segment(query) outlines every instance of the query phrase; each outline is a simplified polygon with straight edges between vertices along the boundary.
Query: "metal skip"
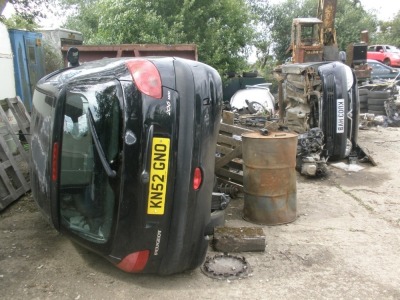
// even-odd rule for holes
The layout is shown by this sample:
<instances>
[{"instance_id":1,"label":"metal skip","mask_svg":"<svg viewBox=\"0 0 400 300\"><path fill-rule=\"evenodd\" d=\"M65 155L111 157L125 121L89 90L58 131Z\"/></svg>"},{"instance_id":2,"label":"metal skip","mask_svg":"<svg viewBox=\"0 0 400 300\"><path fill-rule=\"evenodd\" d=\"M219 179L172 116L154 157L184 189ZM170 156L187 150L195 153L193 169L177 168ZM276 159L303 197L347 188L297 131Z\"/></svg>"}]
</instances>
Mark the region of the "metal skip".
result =
<instances>
[{"instance_id":1,"label":"metal skip","mask_svg":"<svg viewBox=\"0 0 400 300\"><path fill-rule=\"evenodd\" d=\"M297 202L296 197L296 173L295 169L296 163L297 139L297 135L291 133L277 132L266 135L256 132L242 133L242 139L244 170L243 176L244 200L243 218L248 221L259 224L268 225L275 225L288 223L294 221L296 217Z\"/></svg>"}]
</instances>

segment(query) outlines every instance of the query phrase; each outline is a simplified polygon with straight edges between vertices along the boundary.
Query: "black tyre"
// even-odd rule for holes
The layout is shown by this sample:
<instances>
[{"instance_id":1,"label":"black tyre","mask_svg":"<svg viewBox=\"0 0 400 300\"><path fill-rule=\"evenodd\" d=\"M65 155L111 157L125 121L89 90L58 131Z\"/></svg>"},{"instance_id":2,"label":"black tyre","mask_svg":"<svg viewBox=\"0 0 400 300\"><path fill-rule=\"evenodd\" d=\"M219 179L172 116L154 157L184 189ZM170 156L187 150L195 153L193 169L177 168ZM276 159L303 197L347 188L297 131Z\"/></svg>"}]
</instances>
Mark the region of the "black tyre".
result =
<instances>
[{"instance_id":1,"label":"black tyre","mask_svg":"<svg viewBox=\"0 0 400 300\"><path fill-rule=\"evenodd\" d=\"M367 103L369 104L367 105L378 105L383 106L385 101L389 100L387 99L383 99L369 98Z\"/></svg>"},{"instance_id":2,"label":"black tyre","mask_svg":"<svg viewBox=\"0 0 400 300\"><path fill-rule=\"evenodd\" d=\"M214 231L214 228L217 226L224 226L225 224L225 210L216 210L211 213L211 216L209 224L206 226L205 230L205 234L208 235L213 235Z\"/></svg>"},{"instance_id":3,"label":"black tyre","mask_svg":"<svg viewBox=\"0 0 400 300\"><path fill-rule=\"evenodd\" d=\"M386 112L381 110L375 111L377 110L368 110L368 113L378 115L386 115Z\"/></svg>"},{"instance_id":4,"label":"black tyre","mask_svg":"<svg viewBox=\"0 0 400 300\"><path fill-rule=\"evenodd\" d=\"M359 89L359 96L368 95L369 90L367 89Z\"/></svg>"},{"instance_id":5,"label":"black tyre","mask_svg":"<svg viewBox=\"0 0 400 300\"><path fill-rule=\"evenodd\" d=\"M249 77L253 78L258 76L258 72L256 71L252 72L244 72L242 73L243 77Z\"/></svg>"},{"instance_id":6,"label":"black tyre","mask_svg":"<svg viewBox=\"0 0 400 300\"><path fill-rule=\"evenodd\" d=\"M373 98L376 99L389 99L390 95L390 92L384 91L369 91L368 96L369 99Z\"/></svg>"},{"instance_id":7,"label":"black tyre","mask_svg":"<svg viewBox=\"0 0 400 300\"><path fill-rule=\"evenodd\" d=\"M381 111L379 110L385 111L385 109L383 105L372 105L368 104L368 109L370 110Z\"/></svg>"},{"instance_id":8,"label":"black tyre","mask_svg":"<svg viewBox=\"0 0 400 300\"><path fill-rule=\"evenodd\" d=\"M368 96L366 95L360 95L359 98L360 103L366 103L368 100Z\"/></svg>"},{"instance_id":9,"label":"black tyre","mask_svg":"<svg viewBox=\"0 0 400 300\"><path fill-rule=\"evenodd\" d=\"M385 60L384 58L383 64L388 65L386 66L390 66L390 59L386 58Z\"/></svg>"}]
</instances>

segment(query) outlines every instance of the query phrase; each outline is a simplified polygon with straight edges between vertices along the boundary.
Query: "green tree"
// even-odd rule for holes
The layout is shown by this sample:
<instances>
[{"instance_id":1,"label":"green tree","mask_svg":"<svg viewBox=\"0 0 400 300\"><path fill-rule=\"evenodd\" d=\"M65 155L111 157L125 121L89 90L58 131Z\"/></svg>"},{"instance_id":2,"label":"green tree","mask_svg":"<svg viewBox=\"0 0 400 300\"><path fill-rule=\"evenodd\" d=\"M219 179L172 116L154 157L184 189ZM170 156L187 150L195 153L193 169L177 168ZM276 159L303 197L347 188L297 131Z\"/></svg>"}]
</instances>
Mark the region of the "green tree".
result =
<instances>
[{"instance_id":1,"label":"green tree","mask_svg":"<svg viewBox=\"0 0 400 300\"><path fill-rule=\"evenodd\" d=\"M66 0L66 2L78 4L75 15L71 16L67 23L68 28L78 30L84 33L86 42L100 44L139 43L162 43L166 44L183 43L195 43L198 47L199 60L204 62L216 68L222 74L230 70L243 69L246 63L247 46L251 44L254 32L251 26L251 15L248 4L243 0L181 0L159 1L133 0L97 0L87 1L82 5L73 0Z\"/></svg>"},{"instance_id":2,"label":"green tree","mask_svg":"<svg viewBox=\"0 0 400 300\"><path fill-rule=\"evenodd\" d=\"M283 61L291 55L288 51L291 40L291 26L294 18L305 17L316 17L317 11L317 0L311 0L300 1L296 0L287 0L284 2L272 6L267 21L270 25L271 37L273 41L273 51L278 61Z\"/></svg>"},{"instance_id":3,"label":"green tree","mask_svg":"<svg viewBox=\"0 0 400 300\"><path fill-rule=\"evenodd\" d=\"M345 51L348 45L352 43L356 43L360 42L361 36L362 31L366 30L370 33L374 33L377 28L377 17L373 14L366 11L357 0L338 0L338 4L337 9L335 25L336 27L337 39L339 50Z\"/></svg>"},{"instance_id":4,"label":"green tree","mask_svg":"<svg viewBox=\"0 0 400 300\"><path fill-rule=\"evenodd\" d=\"M68 12L68 17L65 25L63 26L66 28L76 30L82 33L84 37L86 44L93 44L97 43L96 37L98 32L99 20L101 14L101 10L99 8L100 0L88 0L84 1L78 0L61 0L62 11ZM100 42L102 44L106 42Z\"/></svg>"},{"instance_id":5,"label":"green tree","mask_svg":"<svg viewBox=\"0 0 400 300\"><path fill-rule=\"evenodd\" d=\"M379 22L379 27L378 25L379 30L370 36L370 40L371 44L386 44L393 45L399 47L400 47L400 12L398 12L393 19L393 20Z\"/></svg>"},{"instance_id":6,"label":"green tree","mask_svg":"<svg viewBox=\"0 0 400 300\"><path fill-rule=\"evenodd\" d=\"M33 20L28 20L17 14L14 15L7 19L4 19L3 22L7 27L8 28L13 28L31 31L33 31L38 28L38 27L37 23Z\"/></svg>"},{"instance_id":7,"label":"green tree","mask_svg":"<svg viewBox=\"0 0 400 300\"><path fill-rule=\"evenodd\" d=\"M268 18L270 9L270 5L268 1L262 0L247 0L250 7L250 11L252 14L251 20L252 20L251 24L254 29L255 33L254 38L252 42L252 49L257 59L257 63L254 65L259 69L263 69L267 65L268 61L272 59L271 51L271 47L272 43L271 34L269 28Z\"/></svg>"},{"instance_id":8,"label":"green tree","mask_svg":"<svg viewBox=\"0 0 400 300\"><path fill-rule=\"evenodd\" d=\"M36 18L42 18L46 17L45 11L51 12L51 8L55 6L55 5L58 0L0 0L0 13L1 17L0 21L4 21L4 16L2 16L4 10L7 4L11 4L16 12L16 16L22 20L26 24L34 24Z\"/></svg>"}]
</instances>

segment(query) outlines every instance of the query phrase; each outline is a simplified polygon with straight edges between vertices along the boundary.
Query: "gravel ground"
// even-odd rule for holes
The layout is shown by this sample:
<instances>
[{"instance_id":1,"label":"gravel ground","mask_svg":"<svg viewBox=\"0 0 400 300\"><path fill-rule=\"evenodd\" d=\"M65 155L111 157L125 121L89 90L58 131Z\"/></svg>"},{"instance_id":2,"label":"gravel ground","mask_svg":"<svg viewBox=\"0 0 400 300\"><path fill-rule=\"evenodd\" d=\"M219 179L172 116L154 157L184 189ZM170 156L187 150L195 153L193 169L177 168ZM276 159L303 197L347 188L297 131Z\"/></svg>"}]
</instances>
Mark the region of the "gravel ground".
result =
<instances>
[{"instance_id":1,"label":"gravel ground","mask_svg":"<svg viewBox=\"0 0 400 300\"><path fill-rule=\"evenodd\" d=\"M297 180L297 220L289 224L276 226L261 226L266 236L266 252L241 253L254 269L250 277L238 280L218 280L207 277L199 269L167 277L148 275L133 275L122 272L105 260L73 243L50 227L38 212L29 193L0 214L0 299L207 299L400 299L400 155L400 128L372 128L360 132L360 144L370 152L378 164L375 168L369 164L360 164L364 169L358 172L348 172L331 167L327 178L309 179L299 176ZM256 226L242 219L243 198L233 199L227 212L227 226ZM218 254L210 248L208 256Z\"/></svg>"}]
</instances>

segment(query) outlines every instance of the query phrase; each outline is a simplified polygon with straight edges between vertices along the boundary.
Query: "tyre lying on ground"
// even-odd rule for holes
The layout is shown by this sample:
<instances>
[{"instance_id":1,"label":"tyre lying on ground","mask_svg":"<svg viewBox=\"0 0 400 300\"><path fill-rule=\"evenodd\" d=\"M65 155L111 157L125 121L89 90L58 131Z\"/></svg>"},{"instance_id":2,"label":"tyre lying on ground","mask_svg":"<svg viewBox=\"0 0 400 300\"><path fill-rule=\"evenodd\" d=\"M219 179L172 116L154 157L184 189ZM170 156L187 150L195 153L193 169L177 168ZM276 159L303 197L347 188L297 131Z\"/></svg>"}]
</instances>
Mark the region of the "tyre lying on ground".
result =
<instances>
[{"instance_id":1,"label":"tyre lying on ground","mask_svg":"<svg viewBox=\"0 0 400 300\"><path fill-rule=\"evenodd\" d=\"M360 109L360 113L367 113L368 109L368 89L359 89L359 95Z\"/></svg>"},{"instance_id":2,"label":"tyre lying on ground","mask_svg":"<svg viewBox=\"0 0 400 300\"><path fill-rule=\"evenodd\" d=\"M368 94L368 98L367 102L368 112L369 113L377 115L386 115L385 106L384 108L384 103L390 99L390 92L386 91L369 91Z\"/></svg>"}]
</instances>

